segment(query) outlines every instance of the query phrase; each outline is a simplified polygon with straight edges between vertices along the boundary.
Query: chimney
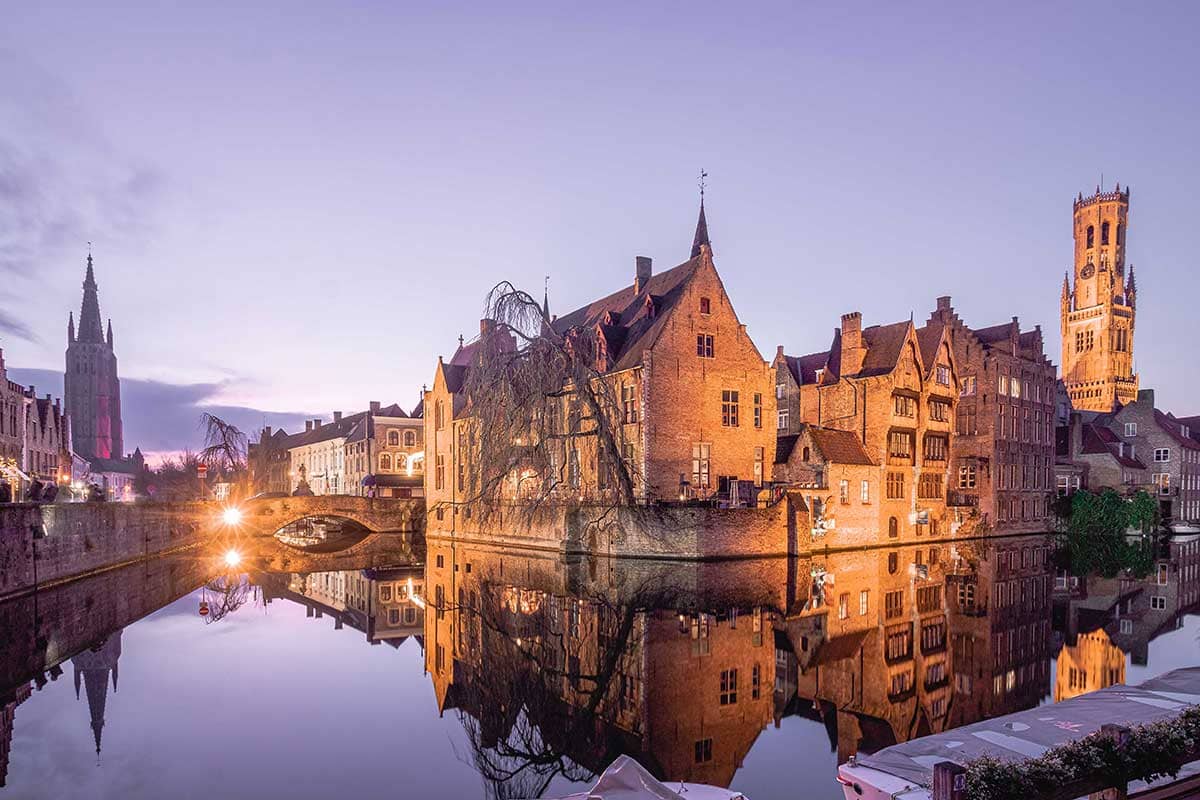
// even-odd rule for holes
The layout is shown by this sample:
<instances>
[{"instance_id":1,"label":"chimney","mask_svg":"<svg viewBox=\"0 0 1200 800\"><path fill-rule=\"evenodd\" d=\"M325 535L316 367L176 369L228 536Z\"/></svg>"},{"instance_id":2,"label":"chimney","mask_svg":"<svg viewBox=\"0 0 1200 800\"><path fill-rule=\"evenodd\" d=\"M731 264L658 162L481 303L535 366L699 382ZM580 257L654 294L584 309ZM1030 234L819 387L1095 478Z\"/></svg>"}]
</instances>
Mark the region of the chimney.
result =
<instances>
[{"instance_id":1,"label":"chimney","mask_svg":"<svg viewBox=\"0 0 1200 800\"><path fill-rule=\"evenodd\" d=\"M777 364L785 358L784 347L781 345L777 345L775 360Z\"/></svg>"},{"instance_id":2,"label":"chimney","mask_svg":"<svg viewBox=\"0 0 1200 800\"><path fill-rule=\"evenodd\" d=\"M380 413L381 405L380 401L370 401L369 406L370 411L372 414L376 414Z\"/></svg>"},{"instance_id":3,"label":"chimney","mask_svg":"<svg viewBox=\"0 0 1200 800\"><path fill-rule=\"evenodd\" d=\"M842 375L854 375L861 371L865 353L862 340L861 312L854 311L843 315L841 319L841 358L840 371Z\"/></svg>"},{"instance_id":4,"label":"chimney","mask_svg":"<svg viewBox=\"0 0 1200 800\"><path fill-rule=\"evenodd\" d=\"M333 422L336 423L342 420L342 411L333 411Z\"/></svg>"},{"instance_id":5,"label":"chimney","mask_svg":"<svg viewBox=\"0 0 1200 800\"><path fill-rule=\"evenodd\" d=\"M635 276L634 289L635 295L640 293L644 290L652 275L652 258L644 256L637 256L635 259Z\"/></svg>"},{"instance_id":6,"label":"chimney","mask_svg":"<svg viewBox=\"0 0 1200 800\"><path fill-rule=\"evenodd\" d=\"M948 311L952 310L951 301L951 296L939 296L936 301L938 311Z\"/></svg>"},{"instance_id":7,"label":"chimney","mask_svg":"<svg viewBox=\"0 0 1200 800\"><path fill-rule=\"evenodd\" d=\"M313 430L319 430L322 425L322 418L313 418Z\"/></svg>"},{"instance_id":8,"label":"chimney","mask_svg":"<svg viewBox=\"0 0 1200 800\"><path fill-rule=\"evenodd\" d=\"M271 437L273 431L271 426L264 426L261 438L265 440Z\"/></svg>"},{"instance_id":9,"label":"chimney","mask_svg":"<svg viewBox=\"0 0 1200 800\"><path fill-rule=\"evenodd\" d=\"M306 419L305 422L305 429L306 433L312 431L313 427L312 420Z\"/></svg>"},{"instance_id":10,"label":"chimney","mask_svg":"<svg viewBox=\"0 0 1200 800\"><path fill-rule=\"evenodd\" d=\"M1155 407L1155 393L1154 389L1139 389L1136 402L1140 405L1144 405L1152 409Z\"/></svg>"},{"instance_id":11,"label":"chimney","mask_svg":"<svg viewBox=\"0 0 1200 800\"><path fill-rule=\"evenodd\" d=\"M1083 425L1081 415L1077 412L1070 412L1068 422L1068 458L1072 460L1076 459L1082 451L1082 445Z\"/></svg>"}]
</instances>

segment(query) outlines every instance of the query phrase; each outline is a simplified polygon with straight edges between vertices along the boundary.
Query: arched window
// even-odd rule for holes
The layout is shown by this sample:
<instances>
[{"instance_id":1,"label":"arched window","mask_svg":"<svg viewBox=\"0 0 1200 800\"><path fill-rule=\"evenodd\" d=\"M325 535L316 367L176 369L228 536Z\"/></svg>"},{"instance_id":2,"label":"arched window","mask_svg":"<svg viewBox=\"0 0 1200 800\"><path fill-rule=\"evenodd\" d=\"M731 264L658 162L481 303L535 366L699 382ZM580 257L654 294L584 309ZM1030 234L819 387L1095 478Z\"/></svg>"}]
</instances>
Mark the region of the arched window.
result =
<instances>
[{"instance_id":1,"label":"arched window","mask_svg":"<svg viewBox=\"0 0 1200 800\"><path fill-rule=\"evenodd\" d=\"M1124 246L1125 242L1125 228L1124 224L1118 223L1117 228L1116 238L1116 242L1118 246Z\"/></svg>"},{"instance_id":2,"label":"arched window","mask_svg":"<svg viewBox=\"0 0 1200 800\"><path fill-rule=\"evenodd\" d=\"M402 470L406 468L407 464L407 460L406 455L402 453L397 453L395 460L395 465L397 470Z\"/></svg>"},{"instance_id":3,"label":"arched window","mask_svg":"<svg viewBox=\"0 0 1200 800\"><path fill-rule=\"evenodd\" d=\"M898 537L898 519L894 516L889 518L888 527L888 534L890 538L894 538Z\"/></svg>"},{"instance_id":4,"label":"arched window","mask_svg":"<svg viewBox=\"0 0 1200 800\"><path fill-rule=\"evenodd\" d=\"M1102 223L1101 230L1101 244L1106 245L1110 243L1110 223L1106 221Z\"/></svg>"},{"instance_id":5,"label":"arched window","mask_svg":"<svg viewBox=\"0 0 1200 800\"><path fill-rule=\"evenodd\" d=\"M1094 247L1094 226L1088 225L1086 233L1086 247L1090 248Z\"/></svg>"},{"instance_id":6,"label":"arched window","mask_svg":"<svg viewBox=\"0 0 1200 800\"><path fill-rule=\"evenodd\" d=\"M440 430L444 428L444 409L442 400L438 400L435 405L435 429Z\"/></svg>"},{"instance_id":7,"label":"arched window","mask_svg":"<svg viewBox=\"0 0 1200 800\"><path fill-rule=\"evenodd\" d=\"M416 436L415 431L411 430L406 430L404 434L404 446L409 447L415 446L416 442Z\"/></svg>"},{"instance_id":8,"label":"arched window","mask_svg":"<svg viewBox=\"0 0 1200 800\"><path fill-rule=\"evenodd\" d=\"M894 552L888 554L888 568L889 574L895 574L898 568L898 554Z\"/></svg>"},{"instance_id":9,"label":"arched window","mask_svg":"<svg viewBox=\"0 0 1200 800\"><path fill-rule=\"evenodd\" d=\"M400 440L399 432L395 430L390 430L388 433L388 446L399 446Z\"/></svg>"},{"instance_id":10,"label":"arched window","mask_svg":"<svg viewBox=\"0 0 1200 800\"><path fill-rule=\"evenodd\" d=\"M392 467L392 460L390 455L385 453L380 456L380 471L391 471Z\"/></svg>"}]
</instances>

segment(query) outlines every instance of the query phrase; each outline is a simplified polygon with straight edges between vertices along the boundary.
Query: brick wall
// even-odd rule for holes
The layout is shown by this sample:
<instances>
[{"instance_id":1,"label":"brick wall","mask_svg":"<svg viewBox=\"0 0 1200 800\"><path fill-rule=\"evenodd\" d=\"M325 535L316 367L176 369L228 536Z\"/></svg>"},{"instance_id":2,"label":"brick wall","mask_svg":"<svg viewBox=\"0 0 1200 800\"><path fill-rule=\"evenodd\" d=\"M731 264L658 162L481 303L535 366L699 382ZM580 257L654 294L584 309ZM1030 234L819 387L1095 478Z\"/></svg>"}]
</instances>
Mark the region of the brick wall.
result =
<instances>
[{"instance_id":1,"label":"brick wall","mask_svg":"<svg viewBox=\"0 0 1200 800\"><path fill-rule=\"evenodd\" d=\"M202 520L212 515L212 507L201 504L81 504L18 505L0 507L0 596L23 592L35 586L66 580L180 548L193 546L201 542Z\"/></svg>"}]
</instances>

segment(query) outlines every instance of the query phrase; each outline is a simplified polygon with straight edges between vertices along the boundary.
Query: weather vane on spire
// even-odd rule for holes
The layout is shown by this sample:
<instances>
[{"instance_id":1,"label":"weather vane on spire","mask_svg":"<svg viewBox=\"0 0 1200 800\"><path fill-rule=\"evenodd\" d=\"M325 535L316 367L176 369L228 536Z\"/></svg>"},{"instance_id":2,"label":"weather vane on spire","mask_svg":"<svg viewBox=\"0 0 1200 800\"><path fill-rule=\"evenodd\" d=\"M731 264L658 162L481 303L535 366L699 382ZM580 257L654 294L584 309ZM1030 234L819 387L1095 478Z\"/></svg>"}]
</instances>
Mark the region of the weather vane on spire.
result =
<instances>
[{"instance_id":1,"label":"weather vane on spire","mask_svg":"<svg viewBox=\"0 0 1200 800\"><path fill-rule=\"evenodd\" d=\"M706 178L708 177L708 173L702 168L699 175L698 184L700 191L701 199L703 202L706 186Z\"/></svg>"}]
</instances>

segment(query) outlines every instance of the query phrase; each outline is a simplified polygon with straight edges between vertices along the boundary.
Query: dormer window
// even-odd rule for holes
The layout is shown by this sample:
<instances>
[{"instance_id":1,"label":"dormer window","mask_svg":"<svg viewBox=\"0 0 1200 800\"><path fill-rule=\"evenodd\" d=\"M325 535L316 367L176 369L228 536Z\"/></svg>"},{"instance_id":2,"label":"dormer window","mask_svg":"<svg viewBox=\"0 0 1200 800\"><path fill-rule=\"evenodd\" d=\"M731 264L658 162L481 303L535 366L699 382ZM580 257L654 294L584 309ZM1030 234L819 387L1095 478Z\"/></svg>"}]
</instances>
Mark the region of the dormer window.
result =
<instances>
[{"instance_id":1,"label":"dormer window","mask_svg":"<svg viewBox=\"0 0 1200 800\"><path fill-rule=\"evenodd\" d=\"M699 310L702 315L709 315L711 312L711 300L707 297L701 297L699 301Z\"/></svg>"}]
</instances>

